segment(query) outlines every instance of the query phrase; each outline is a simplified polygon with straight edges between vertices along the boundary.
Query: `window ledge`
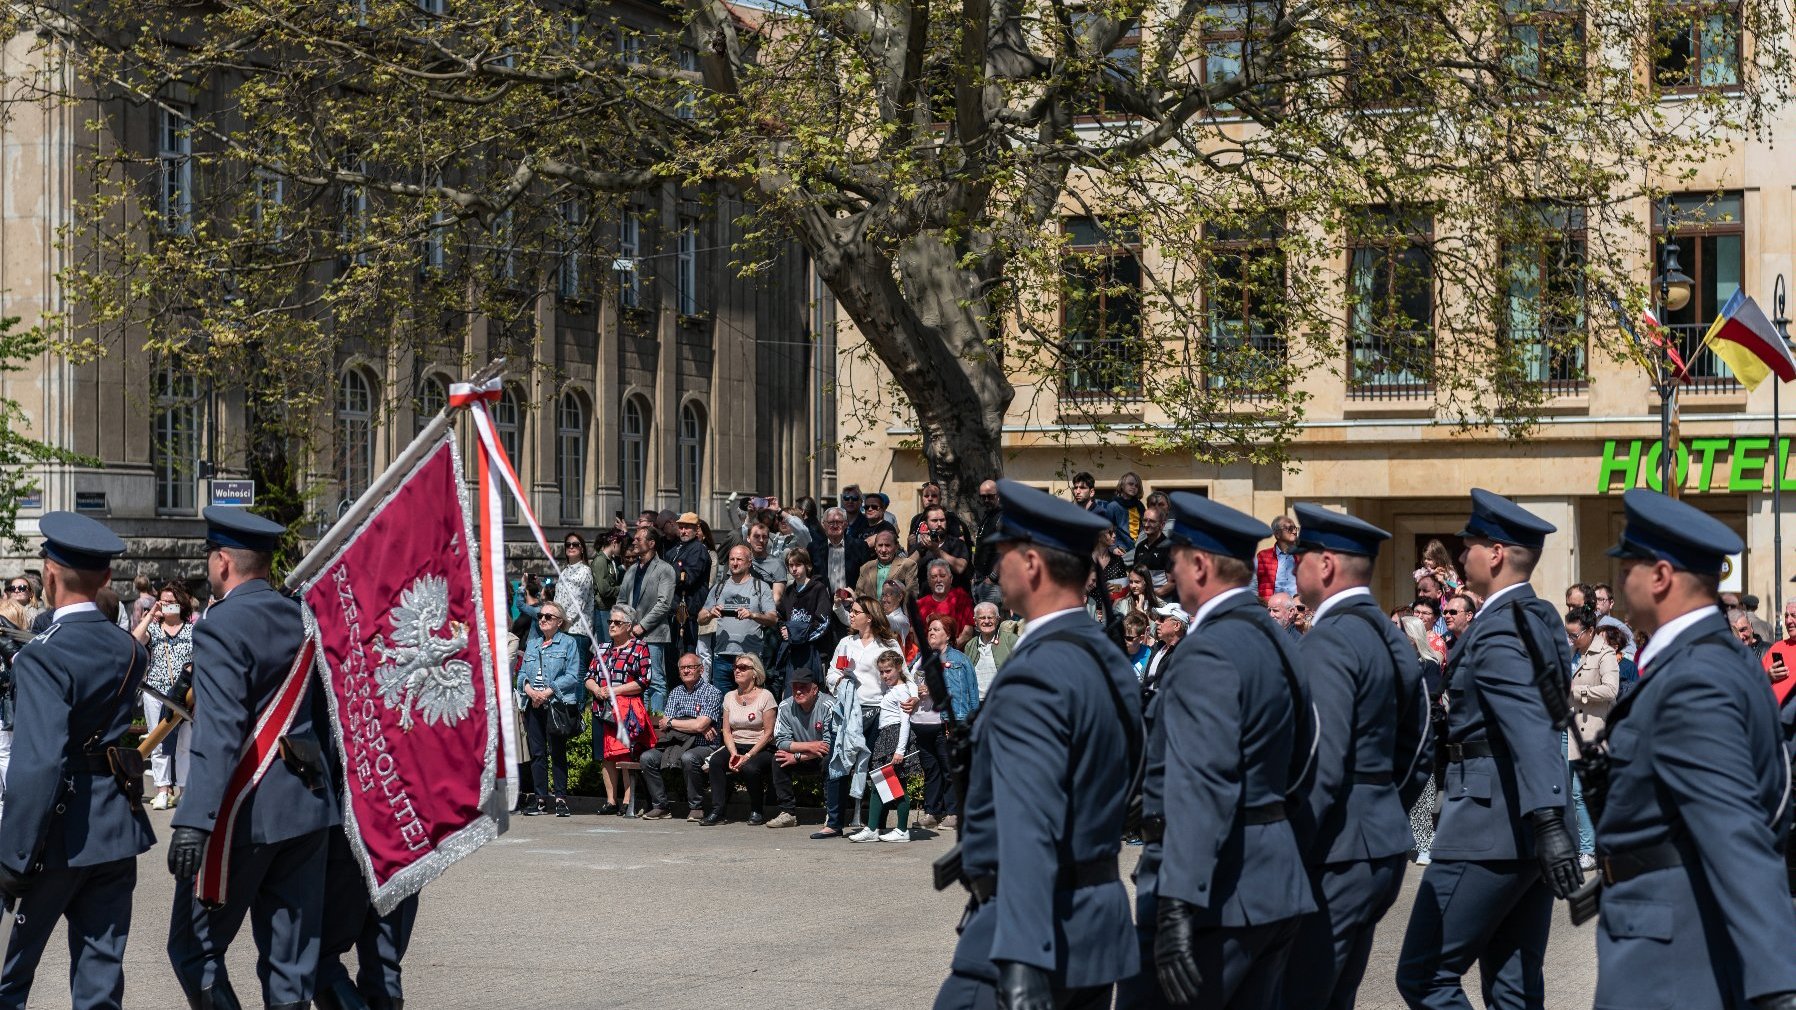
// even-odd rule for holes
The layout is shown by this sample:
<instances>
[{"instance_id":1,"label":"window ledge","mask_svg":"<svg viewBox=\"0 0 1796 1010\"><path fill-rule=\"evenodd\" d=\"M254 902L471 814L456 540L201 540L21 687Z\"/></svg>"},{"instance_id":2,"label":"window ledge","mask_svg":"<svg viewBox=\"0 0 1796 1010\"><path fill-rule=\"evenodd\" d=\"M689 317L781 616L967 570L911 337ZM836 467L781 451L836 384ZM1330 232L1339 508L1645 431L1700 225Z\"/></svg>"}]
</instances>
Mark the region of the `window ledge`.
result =
<instances>
[{"instance_id":1,"label":"window ledge","mask_svg":"<svg viewBox=\"0 0 1796 1010\"><path fill-rule=\"evenodd\" d=\"M1355 399L1350 394L1344 402L1343 413L1346 418L1421 418L1434 416L1437 411L1433 393L1421 397L1401 399Z\"/></svg>"}]
</instances>

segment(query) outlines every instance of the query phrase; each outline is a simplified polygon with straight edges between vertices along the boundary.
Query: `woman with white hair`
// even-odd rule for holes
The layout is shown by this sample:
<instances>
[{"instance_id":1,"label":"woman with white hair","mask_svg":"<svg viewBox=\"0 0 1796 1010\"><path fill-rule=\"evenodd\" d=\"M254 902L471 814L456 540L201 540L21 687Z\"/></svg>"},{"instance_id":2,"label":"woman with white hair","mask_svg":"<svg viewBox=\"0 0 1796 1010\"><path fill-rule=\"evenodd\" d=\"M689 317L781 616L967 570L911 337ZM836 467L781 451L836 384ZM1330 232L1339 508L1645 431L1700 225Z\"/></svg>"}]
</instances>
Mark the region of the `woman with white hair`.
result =
<instances>
[{"instance_id":1,"label":"woman with white hair","mask_svg":"<svg viewBox=\"0 0 1796 1010\"><path fill-rule=\"evenodd\" d=\"M1422 669L1422 680L1426 686L1432 712L1438 711L1442 694L1441 674L1442 668L1436 653L1430 644L1431 631L1421 618L1411 615L1404 615L1398 619L1399 626L1415 650ZM1431 861L1430 853L1434 832L1434 819L1438 806L1438 793L1435 778L1432 774L1425 783L1423 791L1409 812L1413 838L1415 842L1417 865L1427 866ZM1434 719L1438 726L1444 720Z\"/></svg>"},{"instance_id":2,"label":"woman with white hair","mask_svg":"<svg viewBox=\"0 0 1796 1010\"><path fill-rule=\"evenodd\" d=\"M641 697L651 677L652 661L645 643L631 633L639 618L634 608L622 603L610 608L608 623L610 642L599 650L585 681L592 698L592 756L600 761L607 800L597 813L631 816L633 776L623 781L621 804L618 792L620 775L617 762L635 760L644 749L650 732L649 715Z\"/></svg>"}]
</instances>

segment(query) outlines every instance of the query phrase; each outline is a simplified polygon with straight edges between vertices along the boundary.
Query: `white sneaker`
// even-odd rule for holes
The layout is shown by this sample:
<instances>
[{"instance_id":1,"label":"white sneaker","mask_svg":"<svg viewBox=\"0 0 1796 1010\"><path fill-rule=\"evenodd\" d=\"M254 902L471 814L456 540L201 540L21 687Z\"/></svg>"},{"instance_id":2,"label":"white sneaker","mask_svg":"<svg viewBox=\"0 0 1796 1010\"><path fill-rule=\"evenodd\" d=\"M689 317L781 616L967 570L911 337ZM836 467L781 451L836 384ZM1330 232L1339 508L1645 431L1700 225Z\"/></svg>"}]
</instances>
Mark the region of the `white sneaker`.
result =
<instances>
[{"instance_id":1,"label":"white sneaker","mask_svg":"<svg viewBox=\"0 0 1796 1010\"><path fill-rule=\"evenodd\" d=\"M172 805L170 795L165 792L159 792L154 798L150 805L151 809L158 810L168 810Z\"/></svg>"},{"instance_id":2,"label":"white sneaker","mask_svg":"<svg viewBox=\"0 0 1796 1010\"><path fill-rule=\"evenodd\" d=\"M901 829L895 828L877 836L879 841L889 843L906 843L912 841L909 829Z\"/></svg>"},{"instance_id":3,"label":"white sneaker","mask_svg":"<svg viewBox=\"0 0 1796 1010\"><path fill-rule=\"evenodd\" d=\"M1422 850L1416 855L1415 862L1417 866L1426 866L1431 865L1431 853L1427 850Z\"/></svg>"},{"instance_id":4,"label":"white sneaker","mask_svg":"<svg viewBox=\"0 0 1796 1010\"><path fill-rule=\"evenodd\" d=\"M849 842L866 842L879 840L881 836L870 828L864 827L861 830L848 836Z\"/></svg>"},{"instance_id":5,"label":"white sneaker","mask_svg":"<svg viewBox=\"0 0 1796 1010\"><path fill-rule=\"evenodd\" d=\"M1579 866L1582 871L1595 871L1597 864L1594 855L1586 853L1579 856Z\"/></svg>"}]
</instances>

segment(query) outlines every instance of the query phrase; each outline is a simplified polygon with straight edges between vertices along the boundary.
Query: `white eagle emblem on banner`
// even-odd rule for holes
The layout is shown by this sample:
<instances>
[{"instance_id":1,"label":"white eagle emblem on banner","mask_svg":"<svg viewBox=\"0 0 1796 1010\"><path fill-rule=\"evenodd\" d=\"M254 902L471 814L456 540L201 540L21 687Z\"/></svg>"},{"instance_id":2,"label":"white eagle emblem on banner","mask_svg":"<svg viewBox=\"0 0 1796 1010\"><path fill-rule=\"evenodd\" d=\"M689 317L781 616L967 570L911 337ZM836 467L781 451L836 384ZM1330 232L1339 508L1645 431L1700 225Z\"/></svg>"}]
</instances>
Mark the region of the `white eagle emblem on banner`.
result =
<instances>
[{"instance_id":1,"label":"white eagle emblem on banner","mask_svg":"<svg viewBox=\"0 0 1796 1010\"><path fill-rule=\"evenodd\" d=\"M430 725L453 725L468 715L476 698L472 667L467 661L449 658L462 653L468 644L468 626L458 621L450 625L448 583L444 577L424 574L404 590L390 618L393 629L391 644L377 639L375 645L385 664L375 671L376 683L388 708L399 711L399 727L408 731L415 725L414 710ZM447 627L447 636L438 635Z\"/></svg>"}]
</instances>

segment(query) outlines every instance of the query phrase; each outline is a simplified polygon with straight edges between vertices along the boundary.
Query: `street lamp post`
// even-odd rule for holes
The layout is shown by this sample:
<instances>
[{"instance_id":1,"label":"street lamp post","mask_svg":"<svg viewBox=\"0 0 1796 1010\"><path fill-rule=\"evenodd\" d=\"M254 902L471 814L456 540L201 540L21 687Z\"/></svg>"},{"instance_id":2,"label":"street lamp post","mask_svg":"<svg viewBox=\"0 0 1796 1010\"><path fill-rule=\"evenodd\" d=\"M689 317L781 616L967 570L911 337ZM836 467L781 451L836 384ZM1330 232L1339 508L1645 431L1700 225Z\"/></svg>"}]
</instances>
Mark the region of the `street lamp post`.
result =
<instances>
[{"instance_id":1,"label":"street lamp post","mask_svg":"<svg viewBox=\"0 0 1796 1010\"><path fill-rule=\"evenodd\" d=\"M1657 280L1660 326L1667 342L1672 339L1668 316L1688 306L1695 282L1681 270L1679 259L1681 250L1673 234L1671 216L1674 202L1667 195L1661 202L1660 223L1665 236ZM1680 379L1668 353L1656 355L1655 385L1660 401L1661 425L1661 457L1660 462L1661 490L1672 498L1680 497L1681 489L1676 478L1677 446L1676 417L1676 396Z\"/></svg>"}]
</instances>

